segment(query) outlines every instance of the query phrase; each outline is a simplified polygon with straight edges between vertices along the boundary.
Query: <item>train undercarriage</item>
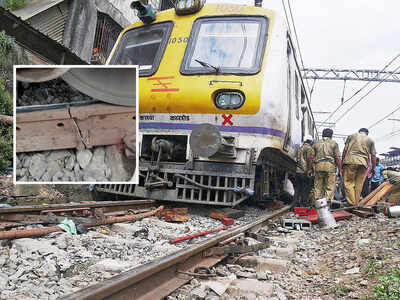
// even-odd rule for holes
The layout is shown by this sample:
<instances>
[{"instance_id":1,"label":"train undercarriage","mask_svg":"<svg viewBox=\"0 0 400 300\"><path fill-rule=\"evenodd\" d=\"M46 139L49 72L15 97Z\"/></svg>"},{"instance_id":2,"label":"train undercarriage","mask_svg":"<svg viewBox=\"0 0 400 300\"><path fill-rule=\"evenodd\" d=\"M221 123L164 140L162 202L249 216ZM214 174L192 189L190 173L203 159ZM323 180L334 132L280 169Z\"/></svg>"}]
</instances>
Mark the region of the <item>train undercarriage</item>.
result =
<instances>
[{"instance_id":1,"label":"train undercarriage","mask_svg":"<svg viewBox=\"0 0 400 300\"><path fill-rule=\"evenodd\" d=\"M192 157L187 162L183 155L176 155L175 151L186 154L187 136L179 136L175 139L170 136L158 136L158 141L163 141L163 149L154 147L155 136L143 136L142 152L140 164L139 183L135 185L131 184L102 184L96 185L96 191L100 192L111 193L115 195L128 196L158 200L234 207L244 201L249 199L259 203L273 201L282 195L288 179L293 179L294 171L294 162L283 155L279 150L271 148L264 149L256 161L255 156L255 148L241 149L246 152L246 160L245 164L215 161L202 161ZM154 142L147 143L150 139Z\"/></svg>"}]
</instances>

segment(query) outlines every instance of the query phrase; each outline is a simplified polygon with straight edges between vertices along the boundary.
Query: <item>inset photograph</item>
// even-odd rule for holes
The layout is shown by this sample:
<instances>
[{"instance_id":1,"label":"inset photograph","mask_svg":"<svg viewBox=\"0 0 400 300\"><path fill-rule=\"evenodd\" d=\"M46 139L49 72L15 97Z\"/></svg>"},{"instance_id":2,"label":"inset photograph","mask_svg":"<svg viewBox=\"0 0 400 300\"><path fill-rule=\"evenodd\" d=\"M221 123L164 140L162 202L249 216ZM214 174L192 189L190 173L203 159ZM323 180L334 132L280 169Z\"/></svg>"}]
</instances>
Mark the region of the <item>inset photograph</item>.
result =
<instances>
[{"instance_id":1,"label":"inset photograph","mask_svg":"<svg viewBox=\"0 0 400 300\"><path fill-rule=\"evenodd\" d=\"M136 144L137 116L137 66L45 66L14 66L14 89L14 149L15 183L111 183L137 183L136 165L138 152Z\"/></svg>"}]
</instances>

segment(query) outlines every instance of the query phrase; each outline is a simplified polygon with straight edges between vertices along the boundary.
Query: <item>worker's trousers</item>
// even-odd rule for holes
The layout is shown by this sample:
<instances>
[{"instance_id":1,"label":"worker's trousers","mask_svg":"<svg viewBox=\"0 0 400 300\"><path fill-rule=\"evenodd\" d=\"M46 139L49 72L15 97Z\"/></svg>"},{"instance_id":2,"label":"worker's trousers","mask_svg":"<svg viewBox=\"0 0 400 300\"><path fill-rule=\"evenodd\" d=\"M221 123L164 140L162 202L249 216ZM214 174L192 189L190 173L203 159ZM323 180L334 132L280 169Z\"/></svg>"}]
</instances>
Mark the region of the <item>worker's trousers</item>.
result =
<instances>
[{"instance_id":1,"label":"worker's trousers","mask_svg":"<svg viewBox=\"0 0 400 300\"><path fill-rule=\"evenodd\" d=\"M314 185L315 200L319 199L324 198L327 200L333 200L334 196L334 190L336 175L334 172L317 171L315 174Z\"/></svg>"},{"instance_id":2,"label":"worker's trousers","mask_svg":"<svg viewBox=\"0 0 400 300\"><path fill-rule=\"evenodd\" d=\"M367 169L362 165L346 164L343 169L344 171L344 183L345 189L346 199L349 205L354 206L358 205L364 181L366 177L366 173Z\"/></svg>"},{"instance_id":3,"label":"worker's trousers","mask_svg":"<svg viewBox=\"0 0 400 300\"><path fill-rule=\"evenodd\" d=\"M303 206L305 207L310 205L310 203L309 198L312 185L312 178L303 173L296 173L295 182L295 205Z\"/></svg>"}]
</instances>

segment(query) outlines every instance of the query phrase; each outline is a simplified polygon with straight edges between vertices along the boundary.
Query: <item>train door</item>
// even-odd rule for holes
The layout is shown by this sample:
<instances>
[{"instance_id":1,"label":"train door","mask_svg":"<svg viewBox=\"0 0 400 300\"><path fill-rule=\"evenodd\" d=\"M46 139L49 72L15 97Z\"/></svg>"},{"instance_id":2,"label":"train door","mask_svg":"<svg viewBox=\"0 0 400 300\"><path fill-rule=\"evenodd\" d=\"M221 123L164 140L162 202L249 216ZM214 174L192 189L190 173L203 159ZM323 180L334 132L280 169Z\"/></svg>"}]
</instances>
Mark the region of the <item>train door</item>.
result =
<instances>
[{"instance_id":1,"label":"train door","mask_svg":"<svg viewBox=\"0 0 400 300\"><path fill-rule=\"evenodd\" d=\"M301 123L301 133L302 137L301 140L304 141L304 138L306 134L309 134L308 125L309 119L309 115L308 110L305 99L306 99L305 94L304 88L305 87L301 86L301 105L300 103L301 109L301 118L302 116Z\"/></svg>"},{"instance_id":2,"label":"train door","mask_svg":"<svg viewBox=\"0 0 400 300\"><path fill-rule=\"evenodd\" d=\"M289 41L288 39L287 46L287 98L288 112L287 129L284 141L283 149L287 152L289 150L289 146L291 141L292 123L292 96L293 98L292 88L293 84L292 73L295 70L292 70L291 63L293 59L293 52Z\"/></svg>"}]
</instances>

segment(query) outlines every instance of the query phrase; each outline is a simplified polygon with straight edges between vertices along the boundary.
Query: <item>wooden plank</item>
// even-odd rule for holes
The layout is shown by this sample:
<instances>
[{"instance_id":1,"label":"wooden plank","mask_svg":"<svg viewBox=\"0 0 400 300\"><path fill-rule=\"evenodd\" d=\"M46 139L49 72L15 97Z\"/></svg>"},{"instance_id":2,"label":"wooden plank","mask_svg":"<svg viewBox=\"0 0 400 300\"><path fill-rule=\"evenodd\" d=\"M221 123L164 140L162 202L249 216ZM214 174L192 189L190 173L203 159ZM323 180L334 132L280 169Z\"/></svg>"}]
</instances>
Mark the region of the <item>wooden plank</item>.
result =
<instances>
[{"instance_id":1,"label":"wooden plank","mask_svg":"<svg viewBox=\"0 0 400 300\"><path fill-rule=\"evenodd\" d=\"M70 113L73 118L81 119L85 119L91 116L98 115L103 117L108 115L126 113L131 113L136 114L136 107L130 106L125 106L105 104L92 104L85 106L74 106L70 107Z\"/></svg>"},{"instance_id":2,"label":"wooden plank","mask_svg":"<svg viewBox=\"0 0 400 300\"><path fill-rule=\"evenodd\" d=\"M384 186L384 187L380 189L378 193L374 196L367 202L366 207L369 208L373 205L374 205L389 193L393 187L393 185L389 183L389 184Z\"/></svg>"},{"instance_id":3,"label":"wooden plank","mask_svg":"<svg viewBox=\"0 0 400 300\"><path fill-rule=\"evenodd\" d=\"M16 152L25 152L76 148L81 149L87 147L121 144L125 136L135 135L136 131L136 107L119 106L106 104L90 104L92 105L70 107L70 112L65 108L33 111L29 112L21 112L17 113Z\"/></svg>"},{"instance_id":4,"label":"wooden plank","mask_svg":"<svg viewBox=\"0 0 400 300\"><path fill-rule=\"evenodd\" d=\"M68 111L69 110L65 107L61 108L51 109L40 110L25 112L17 112L16 117L16 121L17 125L20 125L20 123L31 122L37 122L55 120L60 120L69 119L70 117Z\"/></svg>"},{"instance_id":5,"label":"wooden plank","mask_svg":"<svg viewBox=\"0 0 400 300\"><path fill-rule=\"evenodd\" d=\"M383 188L387 185L389 184L389 182L385 182L381 184L373 191L360 201L358 205L360 205L360 206L365 204L369 201Z\"/></svg>"},{"instance_id":6,"label":"wooden plank","mask_svg":"<svg viewBox=\"0 0 400 300\"><path fill-rule=\"evenodd\" d=\"M16 152L26 152L35 151L52 150L74 148L82 148L82 143L78 134L77 133L76 128L72 119L59 119L57 120L53 120L33 122L17 122L16 129Z\"/></svg>"}]
</instances>

